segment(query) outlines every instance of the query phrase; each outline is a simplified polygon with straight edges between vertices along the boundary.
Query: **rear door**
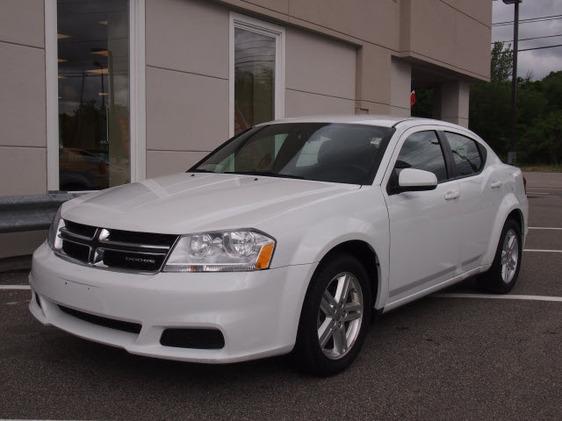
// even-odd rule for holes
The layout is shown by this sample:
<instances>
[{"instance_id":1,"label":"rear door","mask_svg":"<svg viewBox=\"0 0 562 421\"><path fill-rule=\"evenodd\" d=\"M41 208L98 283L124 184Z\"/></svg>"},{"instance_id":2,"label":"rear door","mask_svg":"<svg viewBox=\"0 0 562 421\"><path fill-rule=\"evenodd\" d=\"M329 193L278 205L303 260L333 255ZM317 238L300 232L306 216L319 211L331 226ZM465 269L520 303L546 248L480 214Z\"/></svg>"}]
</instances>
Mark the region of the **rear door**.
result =
<instances>
[{"instance_id":1,"label":"rear door","mask_svg":"<svg viewBox=\"0 0 562 421\"><path fill-rule=\"evenodd\" d=\"M452 158L452 178L460 185L459 211L462 217L461 234L461 271L465 272L480 266L482 258L488 247L496 213L502 197L502 182L493 178L493 168L486 166L486 149L478 141L459 131L446 129L442 134L446 139Z\"/></svg>"},{"instance_id":2,"label":"rear door","mask_svg":"<svg viewBox=\"0 0 562 421\"><path fill-rule=\"evenodd\" d=\"M389 301L396 301L453 277L458 271L460 252L460 236L462 221L459 210L460 187L459 182L450 180L450 160L446 159L444 146L435 129L418 127L405 132L398 143L391 160L391 170L386 173L382 186L386 187L385 198L387 202L390 224L390 248ZM435 190L397 193L393 187L398 183L398 174L404 168L412 168L426 170L435 173L439 184Z\"/></svg>"}]
</instances>

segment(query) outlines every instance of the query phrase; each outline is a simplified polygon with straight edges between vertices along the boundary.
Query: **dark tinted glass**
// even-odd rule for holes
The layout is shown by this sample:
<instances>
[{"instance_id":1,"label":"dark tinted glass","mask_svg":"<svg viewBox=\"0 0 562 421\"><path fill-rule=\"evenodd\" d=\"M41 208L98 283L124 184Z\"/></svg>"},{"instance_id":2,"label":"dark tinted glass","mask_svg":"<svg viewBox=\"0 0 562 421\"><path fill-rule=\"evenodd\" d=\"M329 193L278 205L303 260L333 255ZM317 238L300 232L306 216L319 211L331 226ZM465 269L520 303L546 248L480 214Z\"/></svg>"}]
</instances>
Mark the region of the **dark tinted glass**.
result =
<instances>
[{"instance_id":1,"label":"dark tinted glass","mask_svg":"<svg viewBox=\"0 0 562 421\"><path fill-rule=\"evenodd\" d=\"M375 126L351 124L308 123L286 123L269 125L253 129L228 142L211 154L191 171L225 173L251 174L355 184L367 184L371 182L371 177L377 169L389 139L395 129Z\"/></svg>"},{"instance_id":2,"label":"dark tinted glass","mask_svg":"<svg viewBox=\"0 0 562 421\"><path fill-rule=\"evenodd\" d=\"M235 78L234 85L234 115L235 133L238 133L260 123L274 120L275 72L276 38L240 28L235 28L234 53Z\"/></svg>"},{"instance_id":3,"label":"dark tinted glass","mask_svg":"<svg viewBox=\"0 0 562 421\"><path fill-rule=\"evenodd\" d=\"M447 179L447 174L444 156L438 137L434 131L422 131L414 134L408 137L404 143L401 150L396 163L396 168L411 168L429 171L435 174L439 183Z\"/></svg>"},{"instance_id":4,"label":"dark tinted glass","mask_svg":"<svg viewBox=\"0 0 562 421\"><path fill-rule=\"evenodd\" d=\"M469 138L455 133L446 132L447 139L449 143L453 157L457 173L457 175L464 176L470 175L479 172L482 167L482 159L478 148L476 142Z\"/></svg>"},{"instance_id":5,"label":"dark tinted glass","mask_svg":"<svg viewBox=\"0 0 562 421\"><path fill-rule=\"evenodd\" d=\"M59 166L60 186L61 190L88 190L101 189L130 182L129 95L129 0L57 0L58 60Z\"/></svg>"}]
</instances>

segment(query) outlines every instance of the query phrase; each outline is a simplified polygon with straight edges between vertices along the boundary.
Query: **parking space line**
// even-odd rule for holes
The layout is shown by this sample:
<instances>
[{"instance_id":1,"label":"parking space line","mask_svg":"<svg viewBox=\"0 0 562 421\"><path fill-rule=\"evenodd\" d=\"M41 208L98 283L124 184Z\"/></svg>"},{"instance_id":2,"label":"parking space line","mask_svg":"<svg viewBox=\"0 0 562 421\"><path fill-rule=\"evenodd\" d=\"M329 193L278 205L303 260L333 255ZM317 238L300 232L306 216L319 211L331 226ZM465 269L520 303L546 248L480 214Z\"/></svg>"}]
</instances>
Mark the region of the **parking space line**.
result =
<instances>
[{"instance_id":1,"label":"parking space line","mask_svg":"<svg viewBox=\"0 0 562 421\"><path fill-rule=\"evenodd\" d=\"M529 230L561 230L562 232L562 227L528 227Z\"/></svg>"},{"instance_id":2,"label":"parking space line","mask_svg":"<svg viewBox=\"0 0 562 421\"><path fill-rule=\"evenodd\" d=\"M552 296L524 295L506 295L484 294L458 293L444 293L440 294L435 294L431 297L442 298L462 298L485 299L492 299L515 300L545 301L550 302L562 302L562 297Z\"/></svg>"},{"instance_id":3,"label":"parking space line","mask_svg":"<svg viewBox=\"0 0 562 421\"><path fill-rule=\"evenodd\" d=\"M0 285L0 290L30 290L30 286L28 285Z\"/></svg>"},{"instance_id":4,"label":"parking space line","mask_svg":"<svg viewBox=\"0 0 562 421\"><path fill-rule=\"evenodd\" d=\"M540 249L525 249L522 251L527 252L536 252L553 253L562 253L562 250L558 250Z\"/></svg>"}]
</instances>

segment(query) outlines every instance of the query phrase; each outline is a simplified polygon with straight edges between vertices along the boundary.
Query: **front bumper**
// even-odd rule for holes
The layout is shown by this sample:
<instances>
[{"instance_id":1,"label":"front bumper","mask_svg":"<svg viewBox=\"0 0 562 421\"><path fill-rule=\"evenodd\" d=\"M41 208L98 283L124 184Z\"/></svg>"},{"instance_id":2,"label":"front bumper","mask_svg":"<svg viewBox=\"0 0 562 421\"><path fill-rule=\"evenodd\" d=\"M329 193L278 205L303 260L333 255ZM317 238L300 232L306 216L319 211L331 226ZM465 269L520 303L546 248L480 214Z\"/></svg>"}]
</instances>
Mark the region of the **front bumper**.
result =
<instances>
[{"instance_id":1,"label":"front bumper","mask_svg":"<svg viewBox=\"0 0 562 421\"><path fill-rule=\"evenodd\" d=\"M300 265L254 272L208 273L160 273L151 275L117 272L82 266L58 258L47 245L43 244L33 255L33 264L29 279L34 296L30 303L30 311L42 324L54 326L80 337L97 342L122 348L133 354L184 361L212 363L226 363L258 358L290 352L295 342L300 314L307 286L315 265ZM221 330L226 344L222 349L199 349L164 346L159 341L165 328L208 328ZM93 315L116 320L136 323L142 326L139 334L122 331L85 321L62 311L59 305Z\"/></svg>"}]
</instances>

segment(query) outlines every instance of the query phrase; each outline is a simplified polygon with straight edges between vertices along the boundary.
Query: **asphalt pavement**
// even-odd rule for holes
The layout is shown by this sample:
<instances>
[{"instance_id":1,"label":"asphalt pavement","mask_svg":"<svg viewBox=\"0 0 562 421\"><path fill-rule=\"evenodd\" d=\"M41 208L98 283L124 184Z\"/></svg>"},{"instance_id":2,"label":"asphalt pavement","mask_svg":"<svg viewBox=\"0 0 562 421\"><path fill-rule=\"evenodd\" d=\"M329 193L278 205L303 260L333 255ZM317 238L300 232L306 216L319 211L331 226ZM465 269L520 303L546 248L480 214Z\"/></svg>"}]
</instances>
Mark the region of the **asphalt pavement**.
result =
<instances>
[{"instance_id":1,"label":"asphalt pavement","mask_svg":"<svg viewBox=\"0 0 562 421\"><path fill-rule=\"evenodd\" d=\"M518 299L488 298L475 289L471 280L386 314L372 325L362 352L350 369L326 380L303 375L294 369L288 356L237 364L219 366L190 364L131 356L123 351L84 341L53 328L45 328L33 319L27 309L29 290L1 289L1 286L26 284L26 271L0 273L0 418L71 419L429 419L561 420L562 413L562 252L562 228L562 212L562 174L527 174L531 209L529 234L518 284L510 295Z\"/></svg>"}]
</instances>

